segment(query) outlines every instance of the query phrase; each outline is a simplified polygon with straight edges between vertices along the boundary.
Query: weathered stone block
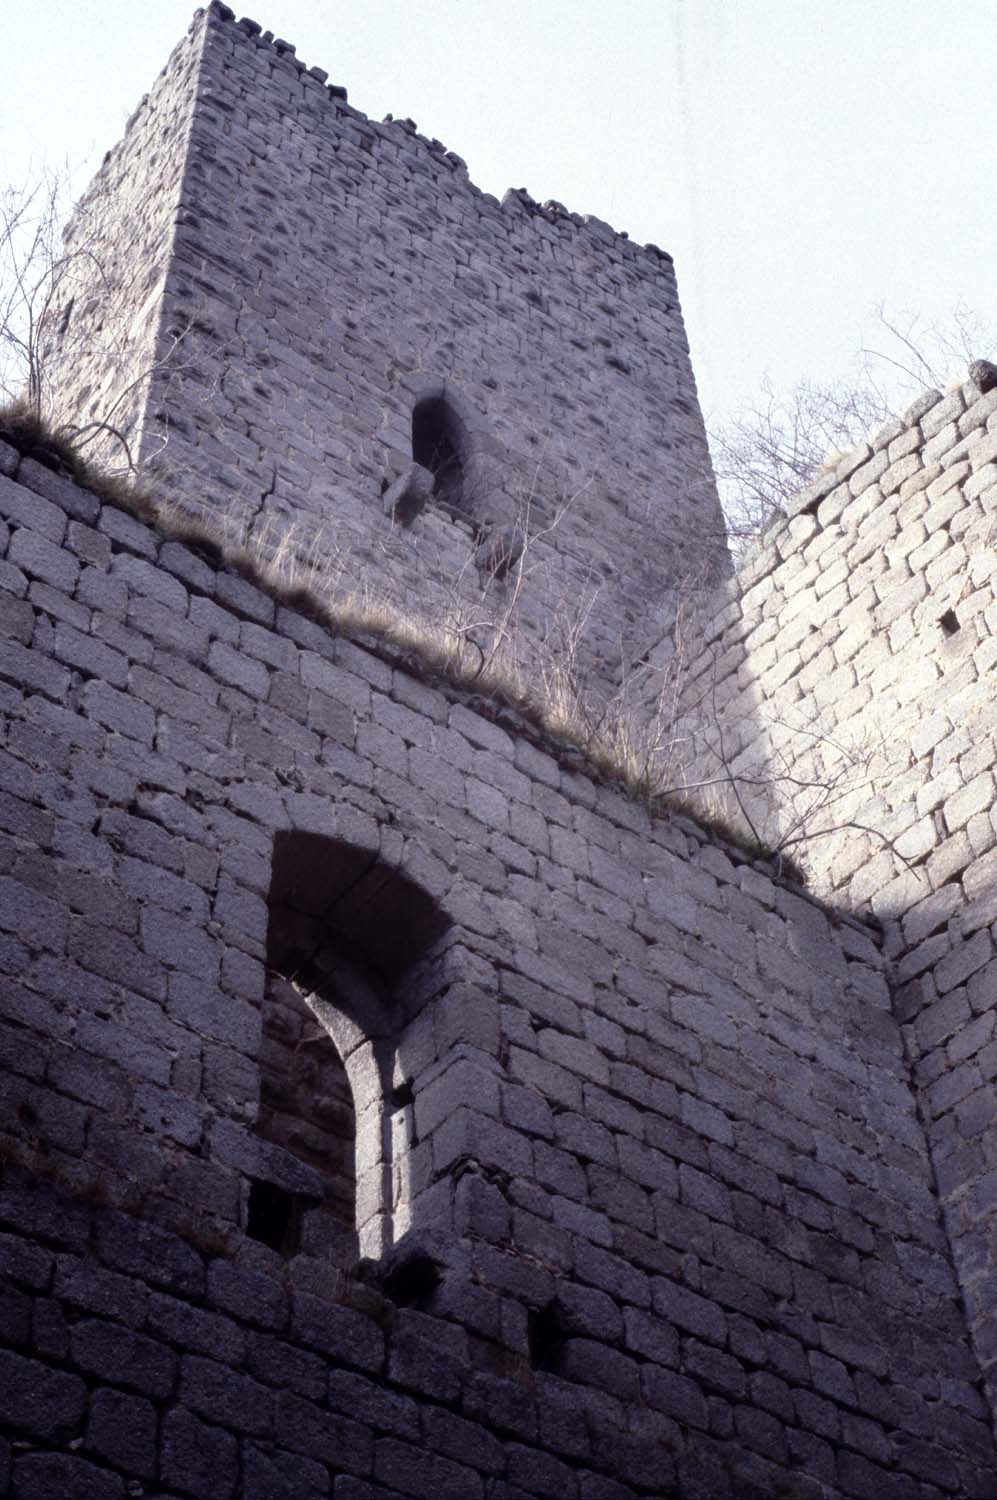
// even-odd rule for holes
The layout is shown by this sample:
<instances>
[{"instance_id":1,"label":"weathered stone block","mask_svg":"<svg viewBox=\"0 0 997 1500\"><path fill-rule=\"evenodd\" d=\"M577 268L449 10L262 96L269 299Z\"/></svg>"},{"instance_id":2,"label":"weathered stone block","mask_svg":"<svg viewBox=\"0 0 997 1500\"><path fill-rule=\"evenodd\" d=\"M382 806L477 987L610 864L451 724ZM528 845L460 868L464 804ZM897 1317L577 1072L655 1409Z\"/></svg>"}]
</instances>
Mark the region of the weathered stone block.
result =
<instances>
[{"instance_id":1,"label":"weathered stone block","mask_svg":"<svg viewBox=\"0 0 997 1500\"><path fill-rule=\"evenodd\" d=\"M433 495L435 477L429 470L417 463L413 463L383 492L383 513L399 525L408 525L419 516Z\"/></svg>"}]
</instances>

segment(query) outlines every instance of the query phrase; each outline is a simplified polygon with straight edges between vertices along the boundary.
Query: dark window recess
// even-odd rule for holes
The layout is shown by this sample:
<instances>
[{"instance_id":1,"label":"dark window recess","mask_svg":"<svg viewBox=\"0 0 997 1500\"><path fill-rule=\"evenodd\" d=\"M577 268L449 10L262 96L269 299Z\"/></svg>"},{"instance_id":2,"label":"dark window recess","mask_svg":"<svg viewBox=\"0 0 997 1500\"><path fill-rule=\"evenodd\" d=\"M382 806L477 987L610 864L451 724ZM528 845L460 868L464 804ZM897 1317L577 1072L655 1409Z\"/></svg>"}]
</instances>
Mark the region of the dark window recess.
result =
<instances>
[{"instance_id":1,"label":"dark window recess","mask_svg":"<svg viewBox=\"0 0 997 1500\"><path fill-rule=\"evenodd\" d=\"M316 1200L284 1190L274 1184L260 1180L253 1180L250 1185L247 1230L248 1236L289 1257L297 1253L300 1243L302 1216L307 1209L315 1206Z\"/></svg>"},{"instance_id":2,"label":"dark window recess","mask_svg":"<svg viewBox=\"0 0 997 1500\"><path fill-rule=\"evenodd\" d=\"M389 1098L389 1104L392 1111L397 1115L405 1111L403 1119L410 1149L418 1144L418 1138L416 1133L414 1112L411 1107L414 1103L414 1090L411 1081L406 1080L392 1089Z\"/></svg>"},{"instance_id":3,"label":"dark window recess","mask_svg":"<svg viewBox=\"0 0 997 1500\"><path fill-rule=\"evenodd\" d=\"M946 636L952 636L960 630L960 623L954 610L951 609L944 612L939 621L940 626Z\"/></svg>"},{"instance_id":4,"label":"dark window recess","mask_svg":"<svg viewBox=\"0 0 997 1500\"><path fill-rule=\"evenodd\" d=\"M455 511L462 509L464 499L463 490L463 467L460 455L460 444L457 420L447 403L441 397L420 401L413 410L412 425L412 444L413 460L434 474L434 497L437 502Z\"/></svg>"},{"instance_id":5,"label":"dark window recess","mask_svg":"<svg viewBox=\"0 0 997 1500\"><path fill-rule=\"evenodd\" d=\"M562 1309L557 1302L551 1302L541 1309L530 1311L528 1322L528 1340L530 1360L532 1368L550 1373L557 1373L560 1368L564 1347L569 1335Z\"/></svg>"},{"instance_id":6,"label":"dark window recess","mask_svg":"<svg viewBox=\"0 0 997 1500\"><path fill-rule=\"evenodd\" d=\"M425 1254L416 1254L396 1267L384 1278L383 1291L398 1307L411 1307L417 1310L425 1310L442 1278L440 1268L437 1262Z\"/></svg>"}]
</instances>

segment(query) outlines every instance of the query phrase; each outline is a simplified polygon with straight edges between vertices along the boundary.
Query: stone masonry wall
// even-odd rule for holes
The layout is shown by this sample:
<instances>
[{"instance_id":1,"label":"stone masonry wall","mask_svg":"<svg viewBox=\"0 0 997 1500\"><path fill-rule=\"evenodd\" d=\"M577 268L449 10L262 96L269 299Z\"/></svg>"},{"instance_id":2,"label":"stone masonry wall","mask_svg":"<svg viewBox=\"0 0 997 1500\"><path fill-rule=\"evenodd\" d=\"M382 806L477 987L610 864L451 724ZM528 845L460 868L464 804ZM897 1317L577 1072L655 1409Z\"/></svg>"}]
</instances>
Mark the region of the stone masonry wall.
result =
<instances>
[{"instance_id":1,"label":"stone masonry wall","mask_svg":"<svg viewBox=\"0 0 997 1500\"><path fill-rule=\"evenodd\" d=\"M40 406L52 427L80 433L86 457L102 454L107 464L126 472L130 460L156 452L160 439L142 432L157 349L165 355L175 344L173 333L161 327L164 291L187 156L200 47L192 44L176 48L153 89L137 106L119 146L106 155L99 173L78 205L65 233L64 258L56 276L50 312L39 329L38 365L44 384ZM182 345L160 375L160 385L187 359ZM115 203L115 215L107 213L107 203Z\"/></svg>"},{"instance_id":2,"label":"stone masonry wall","mask_svg":"<svg viewBox=\"0 0 997 1500\"><path fill-rule=\"evenodd\" d=\"M0 445L0 849L4 1183L0 1212L5 1269L0 1474L18 1500L117 1500L140 1487L163 1496L605 1500L985 1496L993 1492L994 1450L880 950L871 937L681 820L656 820L530 734L373 644L344 640L120 509ZM310 1226L330 1202L323 1177L261 1108L261 1078L297 1078L286 1055L313 1041L336 1048L352 1094L352 1119L339 1081L322 1085L321 1128L353 1143L359 1264ZM274 1244L252 1227L261 1201L288 1208L287 1235ZM297 999L305 1029L281 1022Z\"/></svg>"},{"instance_id":3,"label":"stone masonry wall","mask_svg":"<svg viewBox=\"0 0 997 1500\"><path fill-rule=\"evenodd\" d=\"M154 371L142 421L144 455L158 451L175 499L272 548L295 527L297 556L321 558L326 573L461 624L502 619L512 600L524 641L561 640L582 624L586 668L606 682L670 608L670 592L684 577L719 577L727 567L723 524L712 480L670 257L653 247L639 247L603 223L510 191L500 203L471 184L463 161L404 120L371 121L281 42L216 4L197 16L188 39L86 201L105 227L107 259L130 264L138 248L164 286L158 345L142 354ZM432 500L410 521L386 514L382 491L412 466L414 407L423 399L446 403L465 483L455 505ZM193 98L182 180L164 182L162 201L174 228L165 255L134 244L127 204L161 145L153 131L160 109L172 107L179 80ZM55 354L51 375L69 412L80 394L81 373ZM522 571L496 578L526 535L530 540Z\"/></svg>"},{"instance_id":4,"label":"stone masonry wall","mask_svg":"<svg viewBox=\"0 0 997 1500\"><path fill-rule=\"evenodd\" d=\"M913 1060L947 1222L981 1360L989 1373L997 1360L994 1215L997 1154L997 802L993 674L997 653L995 514L997 510L997 392L982 394L972 382L946 395L928 391L899 419L819 478L769 532L755 558L682 645L688 659L685 705L699 768L728 770L740 779L739 795L772 844L794 826L817 835L801 845L818 888L848 910L873 912L883 926L899 982L894 1004Z\"/></svg>"}]
</instances>

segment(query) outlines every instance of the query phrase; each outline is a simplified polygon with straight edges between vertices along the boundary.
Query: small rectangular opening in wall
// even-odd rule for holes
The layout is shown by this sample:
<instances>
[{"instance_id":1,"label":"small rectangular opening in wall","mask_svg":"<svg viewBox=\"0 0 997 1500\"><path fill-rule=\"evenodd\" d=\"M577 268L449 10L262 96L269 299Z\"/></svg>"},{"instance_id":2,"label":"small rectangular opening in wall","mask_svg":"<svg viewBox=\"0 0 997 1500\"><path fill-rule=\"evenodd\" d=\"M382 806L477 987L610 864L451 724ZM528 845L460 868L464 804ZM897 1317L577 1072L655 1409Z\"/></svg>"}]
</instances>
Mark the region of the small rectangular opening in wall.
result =
<instances>
[{"instance_id":1,"label":"small rectangular opening in wall","mask_svg":"<svg viewBox=\"0 0 997 1500\"><path fill-rule=\"evenodd\" d=\"M416 1253L398 1265L386 1276L383 1284L386 1295L398 1306L424 1310L429 1306L433 1293L442 1279L442 1273L438 1262L426 1254Z\"/></svg>"},{"instance_id":2,"label":"small rectangular opening in wall","mask_svg":"<svg viewBox=\"0 0 997 1500\"><path fill-rule=\"evenodd\" d=\"M945 611L939 619L939 623L943 633L947 636L951 636L958 632L960 628L960 623L954 610L950 609Z\"/></svg>"},{"instance_id":3,"label":"small rectangular opening in wall","mask_svg":"<svg viewBox=\"0 0 997 1500\"><path fill-rule=\"evenodd\" d=\"M250 1184L247 1223L247 1235L288 1257L295 1254L300 1244L302 1212L313 1202L285 1190L272 1183L253 1179Z\"/></svg>"},{"instance_id":4,"label":"small rectangular opening in wall","mask_svg":"<svg viewBox=\"0 0 997 1500\"><path fill-rule=\"evenodd\" d=\"M411 1081L407 1080L394 1087L390 1096L390 1104L393 1109L398 1109L410 1105L414 1102L414 1089Z\"/></svg>"},{"instance_id":5,"label":"small rectangular opening in wall","mask_svg":"<svg viewBox=\"0 0 997 1500\"><path fill-rule=\"evenodd\" d=\"M532 1368L550 1373L559 1373L565 1343L569 1335L561 1309L555 1301L540 1309L531 1310L528 1319L528 1340L530 1361Z\"/></svg>"}]
</instances>

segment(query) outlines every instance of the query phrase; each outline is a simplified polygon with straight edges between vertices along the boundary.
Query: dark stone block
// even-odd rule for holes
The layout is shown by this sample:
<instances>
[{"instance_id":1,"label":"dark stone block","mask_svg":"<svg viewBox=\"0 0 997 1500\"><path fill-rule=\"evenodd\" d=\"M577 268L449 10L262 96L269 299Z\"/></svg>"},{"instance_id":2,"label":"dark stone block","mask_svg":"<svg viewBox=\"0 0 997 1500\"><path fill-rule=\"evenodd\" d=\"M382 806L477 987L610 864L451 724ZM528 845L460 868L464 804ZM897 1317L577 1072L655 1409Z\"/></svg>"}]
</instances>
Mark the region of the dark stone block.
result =
<instances>
[{"instance_id":1,"label":"dark stone block","mask_svg":"<svg viewBox=\"0 0 997 1500\"><path fill-rule=\"evenodd\" d=\"M53 1294L72 1307L103 1315L136 1327L142 1322L146 1314L148 1294L144 1285L133 1277L106 1270L88 1258L58 1256Z\"/></svg>"},{"instance_id":2,"label":"dark stone block","mask_svg":"<svg viewBox=\"0 0 997 1500\"><path fill-rule=\"evenodd\" d=\"M574 1470L553 1456L534 1449L529 1449L510 1443L507 1448L509 1480L531 1496L543 1497L547 1500L574 1500L578 1493L578 1477Z\"/></svg>"},{"instance_id":3,"label":"dark stone block","mask_svg":"<svg viewBox=\"0 0 997 1500\"><path fill-rule=\"evenodd\" d=\"M83 1369L105 1380L129 1386L152 1397L163 1398L172 1393L176 1367L176 1357L172 1350L144 1336L113 1323L91 1319L74 1324L71 1334L72 1359Z\"/></svg>"},{"instance_id":4,"label":"dark stone block","mask_svg":"<svg viewBox=\"0 0 997 1500\"><path fill-rule=\"evenodd\" d=\"M155 1473L157 1458L157 1415L154 1407L146 1400L111 1389L97 1391L92 1400L86 1442L89 1449L116 1467L143 1478L151 1478Z\"/></svg>"},{"instance_id":5,"label":"dark stone block","mask_svg":"<svg viewBox=\"0 0 997 1500\"><path fill-rule=\"evenodd\" d=\"M0 1343L21 1347L30 1343L32 1316L32 1299L28 1294L11 1286L0 1284Z\"/></svg>"},{"instance_id":6,"label":"dark stone block","mask_svg":"<svg viewBox=\"0 0 997 1500\"><path fill-rule=\"evenodd\" d=\"M384 1367L384 1333L373 1320L352 1309L329 1303L305 1293L299 1293L294 1297L293 1328L296 1337L328 1358L369 1372L378 1372Z\"/></svg>"},{"instance_id":7,"label":"dark stone block","mask_svg":"<svg viewBox=\"0 0 997 1500\"><path fill-rule=\"evenodd\" d=\"M276 1424L283 1445L299 1453L334 1467L365 1475L370 1473L373 1459L373 1439L368 1429L288 1392L280 1392L277 1398Z\"/></svg>"},{"instance_id":8,"label":"dark stone block","mask_svg":"<svg viewBox=\"0 0 997 1500\"><path fill-rule=\"evenodd\" d=\"M5 1278L35 1290L43 1290L49 1285L54 1258L51 1252L18 1236L0 1233L0 1272Z\"/></svg>"},{"instance_id":9,"label":"dark stone block","mask_svg":"<svg viewBox=\"0 0 997 1500\"><path fill-rule=\"evenodd\" d=\"M211 1422L258 1436L270 1436L273 1426L273 1392L250 1378L213 1361L196 1356L186 1356L182 1359L179 1399Z\"/></svg>"},{"instance_id":10,"label":"dark stone block","mask_svg":"<svg viewBox=\"0 0 997 1500\"><path fill-rule=\"evenodd\" d=\"M336 1411L376 1428L416 1443L420 1435L420 1407L417 1401L347 1370L331 1369L328 1373L327 1404Z\"/></svg>"},{"instance_id":11,"label":"dark stone block","mask_svg":"<svg viewBox=\"0 0 997 1500\"><path fill-rule=\"evenodd\" d=\"M698 1384L686 1376L648 1364L641 1371L642 1390L646 1401L656 1409L685 1424L700 1428L708 1427L708 1415L705 1397Z\"/></svg>"},{"instance_id":12,"label":"dark stone block","mask_svg":"<svg viewBox=\"0 0 997 1500\"><path fill-rule=\"evenodd\" d=\"M138 1277L156 1286L190 1296L200 1296L204 1287L204 1268L199 1254L183 1240L152 1224L140 1221L117 1212L103 1214L98 1223L97 1246L101 1259L112 1268Z\"/></svg>"},{"instance_id":13,"label":"dark stone block","mask_svg":"<svg viewBox=\"0 0 997 1500\"><path fill-rule=\"evenodd\" d=\"M292 1391L313 1400L321 1399L326 1390L328 1380L338 1377L350 1381L356 1378L340 1371L328 1372L326 1362L318 1355L306 1351L280 1339L262 1333L252 1335L249 1341L246 1358L247 1369L258 1379L271 1386ZM349 1410L349 1404L343 1408L336 1400L331 1400L331 1404L342 1410Z\"/></svg>"},{"instance_id":14,"label":"dark stone block","mask_svg":"<svg viewBox=\"0 0 997 1500\"><path fill-rule=\"evenodd\" d=\"M421 1331L410 1327L401 1327L393 1331L389 1346L388 1371L391 1380L424 1396L443 1401L455 1401L459 1395L463 1382L464 1367L461 1360Z\"/></svg>"},{"instance_id":15,"label":"dark stone block","mask_svg":"<svg viewBox=\"0 0 997 1500\"><path fill-rule=\"evenodd\" d=\"M9 1427L42 1439L59 1440L72 1436L82 1422L86 1401L86 1387L79 1377L62 1371L50 1369L36 1361L10 1351L0 1350L0 1420Z\"/></svg>"},{"instance_id":16,"label":"dark stone block","mask_svg":"<svg viewBox=\"0 0 997 1500\"><path fill-rule=\"evenodd\" d=\"M222 1260L211 1262L208 1273L208 1298L211 1303L226 1312L263 1327L279 1331L286 1326L288 1315L287 1295L282 1286L270 1277L246 1267Z\"/></svg>"},{"instance_id":17,"label":"dark stone block","mask_svg":"<svg viewBox=\"0 0 997 1500\"><path fill-rule=\"evenodd\" d=\"M161 1293L150 1293L146 1329L164 1341L177 1345L184 1350L211 1355L215 1359L237 1364L242 1358L246 1343L246 1334L230 1317L214 1313Z\"/></svg>"},{"instance_id":18,"label":"dark stone block","mask_svg":"<svg viewBox=\"0 0 997 1500\"><path fill-rule=\"evenodd\" d=\"M123 1500L126 1493L124 1482L119 1476L78 1457L65 1454L28 1453L20 1456L15 1463L11 1500L83 1500Z\"/></svg>"},{"instance_id":19,"label":"dark stone block","mask_svg":"<svg viewBox=\"0 0 997 1500\"><path fill-rule=\"evenodd\" d=\"M333 1484L333 1492L334 1500L405 1500L401 1492L346 1475L338 1475Z\"/></svg>"},{"instance_id":20,"label":"dark stone block","mask_svg":"<svg viewBox=\"0 0 997 1500\"><path fill-rule=\"evenodd\" d=\"M163 1482L201 1500L233 1500L238 1470L238 1446L234 1437L219 1428L206 1425L184 1410L176 1408L164 1417L161 1450L160 1477Z\"/></svg>"},{"instance_id":21,"label":"dark stone block","mask_svg":"<svg viewBox=\"0 0 997 1500\"><path fill-rule=\"evenodd\" d=\"M300 1455L279 1450L265 1451L248 1442L243 1448L243 1484L240 1500L316 1500L322 1500L330 1494L330 1476L324 1465ZM331 1493L338 1495L342 1492L334 1488Z\"/></svg>"},{"instance_id":22,"label":"dark stone block","mask_svg":"<svg viewBox=\"0 0 997 1500\"><path fill-rule=\"evenodd\" d=\"M390 1438L378 1439L376 1447L374 1477L396 1487L417 1500L484 1500L484 1485L480 1475L471 1469L425 1451L424 1447L414 1447ZM574 1490L565 1492L560 1500L567 1500Z\"/></svg>"}]
</instances>

